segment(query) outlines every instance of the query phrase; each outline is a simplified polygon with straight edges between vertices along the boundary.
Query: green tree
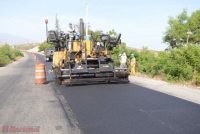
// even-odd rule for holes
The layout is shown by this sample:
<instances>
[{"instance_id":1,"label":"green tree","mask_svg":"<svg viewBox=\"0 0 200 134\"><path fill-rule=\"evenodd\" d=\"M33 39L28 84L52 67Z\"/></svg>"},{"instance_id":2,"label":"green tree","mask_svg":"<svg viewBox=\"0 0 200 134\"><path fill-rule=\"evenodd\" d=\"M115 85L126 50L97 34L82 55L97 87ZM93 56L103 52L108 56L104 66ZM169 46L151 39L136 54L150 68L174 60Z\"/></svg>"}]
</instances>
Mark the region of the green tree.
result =
<instances>
[{"instance_id":1,"label":"green tree","mask_svg":"<svg viewBox=\"0 0 200 134\"><path fill-rule=\"evenodd\" d=\"M46 41L44 42L43 43L39 45L38 49L41 51L43 51L47 48L52 48L53 47L52 44L48 43Z\"/></svg>"},{"instance_id":2,"label":"green tree","mask_svg":"<svg viewBox=\"0 0 200 134\"><path fill-rule=\"evenodd\" d=\"M119 54L122 54L124 52L127 54L128 51L126 47L126 43L122 42L122 43L113 48L112 52L111 50L112 57L115 62L115 66L118 67L119 67L120 63L119 58Z\"/></svg>"},{"instance_id":3,"label":"green tree","mask_svg":"<svg viewBox=\"0 0 200 134\"><path fill-rule=\"evenodd\" d=\"M200 44L200 10L196 10L198 11L193 12L191 16L188 21L189 28L192 33L192 34L189 39L190 44L191 43L195 43L193 44L197 43Z\"/></svg>"},{"instance_id":4,"label":"green tree","mask_svg":"<svg viewBox=\"0 0 200 134\"><path fill-rule=\"evenodd\" d=\"M169 27L167 27L166 32L164 34L163 41L168 44L171 48L173 48L181 46L186 43L187 39L188 22L188 18L189 18L187 14L187 11L184 9L182 13L176 17L175 18L170 16L168 22Z\"/></svg>"},{"instance_id":5,"label":"green tree","mask_svg":"<svg viewBox=\"0 0 200 134\"><path fill-rule=\"evenodd\" d=\"M110 31L106 33L108 34L112 37L113 37L117 36L117 32L113 29Z\"/></svg>"},{"instance_id":6,"label":"green tree","mask_svg":"<svg viewBox=\"0 0 200 134\"><path fill-rule=\"evenodd\" d=\"M97 35L102 35L103 33L103 31L102 30L98 30L94 31L90 30L89 29L88 34L91 35L94 40L98 40L100 38L96 38L99 36Z\"/></svg>"},{"instance_id":7,"label":"green tree","mask_svg":"<svg viewBox=\"0 0 200 134\"><path fill-rule=\"evenodd\" d=\"M130 64L131 56L130 56L133 52L135 55L136 59L138 58L139 54L137 51L129 48L128 49L125 42L121 42L121 44L119 44L115 47L113 48L111 52L112 56L112 60L113 59L115 63L115 67L119 67L120 66L119 55L120 54L124 53L125 52L127 56L128 60L128 64L127 62L128 66ZM108 34L112 37L116 37L118 33L113 29L110 31L106 33Z\"/></svg>"},{"instance_id":8,"label":"green tree","mask_svg":"<svg viewBox=\"0 0 200 134\"><path fill-rule=\"evenodd\" d=\"M197 11L193 12L191 16L189 16L188 17L187 12L184 8L183 12L176 17L175 18L170 16L168 21L169 27L168 26L164 34L163 41L164 42L168 44L172 48L174 48L182 46L188 42L188 44L200 44L200 10L195 10ZM189 36L187 32L192 32L191 36L190 34Z\"/></svg>"}]
</instances>

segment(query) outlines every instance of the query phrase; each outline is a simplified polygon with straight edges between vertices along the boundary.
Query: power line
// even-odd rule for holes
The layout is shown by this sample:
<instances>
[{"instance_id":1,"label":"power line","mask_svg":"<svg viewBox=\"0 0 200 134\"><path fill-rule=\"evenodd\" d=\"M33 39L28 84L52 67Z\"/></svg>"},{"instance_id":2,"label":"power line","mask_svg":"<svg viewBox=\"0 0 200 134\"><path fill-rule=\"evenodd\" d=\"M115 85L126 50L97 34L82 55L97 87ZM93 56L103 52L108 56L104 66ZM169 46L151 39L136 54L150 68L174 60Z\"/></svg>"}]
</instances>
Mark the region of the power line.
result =
<instances>
[{"instance_id":1,"label":"power line","mask_svg":"<svg viewBox=\"0 0 200 134\"><path fill-rule=\"evenodd\" d=\"M91 9L97 5L101 0L98 1L90 7L89 6L88 10ZM90 0L87 0L89 1L85 4L90 5L88 4ZM83 14L82 12L81 16Z\"/></svg>"},{"instance_id":2,"label":"power line","mask_svg":"<svg viewBox=\"0 0 200 134\"><path fill-rule=\"evenodd\" d=\"M79 12L78 11L78 15L77 13L72 20L71 21L71 22L80 14L83 9L85 9L85 6L83 6Z\"/></svg>"},{"instance_id":3,"label":"power line","mask_svg":"<svg viewBox=\"0 0 200 134\"><path fill-rule=\"evenodd\" d=\"M94 5L89 8L90 9L91 9L97 5L101 0L97 1Z\"/></svg>"},{"instance_id":4,"label":"power line","mask_svg":"<svg viewBox=\"0 0 200 134\"><path fill-rule=\"evenodd\" d=\"M71 21L71 22L75 20L74 19L78 17L78 16L81 12L84 13L81 11L85 9L85 4L74 17ZM85 3L87 4L92 0L89 0Z\"/></svg>"}]
</instances>

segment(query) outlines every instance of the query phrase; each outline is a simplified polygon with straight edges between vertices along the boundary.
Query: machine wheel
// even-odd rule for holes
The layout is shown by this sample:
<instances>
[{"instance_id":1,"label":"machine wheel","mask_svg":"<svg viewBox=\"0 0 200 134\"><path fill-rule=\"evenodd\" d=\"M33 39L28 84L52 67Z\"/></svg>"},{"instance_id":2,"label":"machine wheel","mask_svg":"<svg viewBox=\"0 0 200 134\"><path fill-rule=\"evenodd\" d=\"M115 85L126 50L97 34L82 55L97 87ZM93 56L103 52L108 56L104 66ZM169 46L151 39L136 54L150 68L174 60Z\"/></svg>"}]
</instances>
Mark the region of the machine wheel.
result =
<instances>
[{"instance_id":1,"label":"machine wheel","mask_svg":"<svg viewBox=\"0 0 200 134\"><path fill-rule=\"evenodd\" d=\"M67 87L72 86L72 84L66 84Z\"/></svg>"},{"instance_id":2,"label":"machine wheel","mask_svg":"<svg viewBox=\"0 0 200 134\"><path fill-rule=\"evenodd\" d=\"M55 84L57 85L61 85L62 83L61 79L59 78L55 78Z\"/></svg>"},{"instance_id":3,"label":"machine wheel","mask_svg":"<svg viewBox=\"0 0 200 134\"><path fill-rule=\"evenodd\" d=\"M106 80L106 83L110 83L109 79L107 82Z\"/></svg>"},{"instance_id":4,"label":"machine wheel","mask_svg":"<svg viewBox=\"0 0 200 134\"><path fill-rule=\"evenodd\" d=\"M59 68L57 67L53 70L55 70L55 84L60 85L62 84L62 81L60 77L58 76L61 76L61 73Z\"/></svg>"}]
</instances>

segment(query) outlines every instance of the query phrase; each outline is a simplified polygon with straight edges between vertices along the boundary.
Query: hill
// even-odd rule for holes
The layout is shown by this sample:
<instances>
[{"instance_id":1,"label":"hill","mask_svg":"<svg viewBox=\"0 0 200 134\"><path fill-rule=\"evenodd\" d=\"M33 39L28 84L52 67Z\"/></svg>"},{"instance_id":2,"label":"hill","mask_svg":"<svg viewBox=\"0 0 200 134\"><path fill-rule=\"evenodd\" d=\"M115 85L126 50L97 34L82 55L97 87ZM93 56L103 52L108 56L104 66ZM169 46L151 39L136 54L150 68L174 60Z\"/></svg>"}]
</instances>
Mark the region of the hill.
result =
<instances>
[{"instance_id":1,"label":"hill","mask_svg":"<svg viewBox=\"0 0 200 134\"><path fill-rule=\"evenodd\" d=\"M22 50L28 50L34 48L34 47L38 47L39 43L30 43L26 44L23 44L13 45L15 49Z\"/></svg>"},{"instance_id":2,"label":"hill","mask_svg":"<svg viewBox=\"0 0 200 134\"><path fill-rule=\"evenodd\" d=\"M31 43L35 43L38 42L30 39L29 39L13 35L5 33L0 33L0 44L5 44L6 43L10 45L23 44Z\"/></svg>"}]
</instances>

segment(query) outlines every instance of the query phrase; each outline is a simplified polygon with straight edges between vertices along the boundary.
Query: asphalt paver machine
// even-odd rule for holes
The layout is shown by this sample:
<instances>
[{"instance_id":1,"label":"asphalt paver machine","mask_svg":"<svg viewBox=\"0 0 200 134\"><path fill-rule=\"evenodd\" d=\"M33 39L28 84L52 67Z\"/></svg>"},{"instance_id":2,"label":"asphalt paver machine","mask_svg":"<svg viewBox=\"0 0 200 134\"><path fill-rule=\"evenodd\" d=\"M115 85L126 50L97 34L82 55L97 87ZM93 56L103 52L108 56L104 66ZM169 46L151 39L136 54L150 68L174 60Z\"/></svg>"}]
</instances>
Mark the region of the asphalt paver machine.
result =
<instances>
[{"instance_id":1,"label":"asphalt paver machine","mask_svg":"<svg viewBox=\"0 0 200 134\"><path fill-rule=\"evenodd\" d=\"M119 34L114 38L106 34L99 35L95 38L88 36L84 36L84 24L83 19L80 19L79 34L78 34L73 30L67 33L61 32L57 32L56 30L52 30L48 31L46 26L47 37L47 41L53 44L55 49L53 57L52 66L52 70L55 74L55 81L58 85L63 84L71 85L74 84L84 84L96 82L119 82L128 83L129 81L128 79L129 73L127 68L115 68L114 60L112 58L110 51L115 47L120 44L121 40L121 34Z\"/></svg>"}]
</instances>

